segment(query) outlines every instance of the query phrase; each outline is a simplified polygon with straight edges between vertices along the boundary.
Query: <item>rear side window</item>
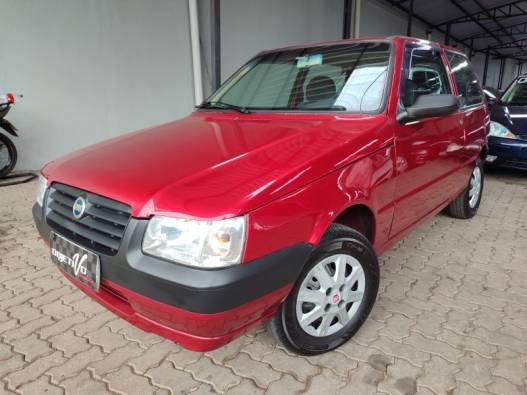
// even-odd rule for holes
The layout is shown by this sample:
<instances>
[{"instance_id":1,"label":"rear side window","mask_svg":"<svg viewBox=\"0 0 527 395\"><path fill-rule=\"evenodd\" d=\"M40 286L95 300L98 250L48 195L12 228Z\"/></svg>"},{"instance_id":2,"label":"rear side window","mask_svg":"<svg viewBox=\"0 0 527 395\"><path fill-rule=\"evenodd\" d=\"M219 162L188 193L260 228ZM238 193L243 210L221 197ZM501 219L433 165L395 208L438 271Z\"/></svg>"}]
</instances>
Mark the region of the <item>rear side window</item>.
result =
<instances>
[{"instance_id":1,"label":"rear side window","mask_svg":"<svg viewBox=\"0 0 527 395\"><path fill-rule=\"evenodd\" d=\"M440 50L429 45L413 44L408 44L405 48L403 75L402 77L401 92L402 103L405 107L412 106L420 95L440 94L446 94L451 93L451 89L445 67L443 63Z\"/></svg>"},{"instance_id":2,"label":"rear side window","mask_svg":"<svg viewBox=\"0 0 527 395\"><path fill-rule=\"evenodd\" d=\"M461 106L466 107L483 103L483 94L475 74L472 69L471 65L466 57L462 55L450 52L447 52L447 57L451 67L457 88Z\"/></svg>"}]
</instances>

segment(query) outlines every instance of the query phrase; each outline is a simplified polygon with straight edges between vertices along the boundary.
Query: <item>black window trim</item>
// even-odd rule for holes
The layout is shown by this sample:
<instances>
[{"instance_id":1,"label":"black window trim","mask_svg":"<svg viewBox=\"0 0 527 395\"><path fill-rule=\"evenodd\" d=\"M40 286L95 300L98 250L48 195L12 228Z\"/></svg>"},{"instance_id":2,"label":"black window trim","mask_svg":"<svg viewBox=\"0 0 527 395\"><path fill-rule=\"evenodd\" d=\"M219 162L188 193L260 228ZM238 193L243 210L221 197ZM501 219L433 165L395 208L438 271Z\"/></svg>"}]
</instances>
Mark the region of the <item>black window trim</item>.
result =
<instances>
[{"instance_id":1,"label":"black window trim","mask_svg":"<svg viewBox=\"0 0 527 395\"><path fill-rule=\"evenodd\" d=\"M452 94L453 88L452 83L449 77L450 69L450 64L445 64L445 60L442 55L445 51L442 47L433 42L422 43L415 41L411 41L407 40L409 41L405 41L402 50L402 61L400 78L398 90L398 97L397 116L406 110L406 108L402 101L402 91L406 73L409 69L405 70L405 64L406 60L405 56L406 48L409 47L424 47L426 46L439 51L440 55L441 64L443 65L447 78L448 85Z\"/></svg>"},{"instance_id":2,"label":"black window trim","mask_svg":"<svg viewBox=\"0 0 527 395\"><path fill-rule=\"evenodd\" d=\"M479 103L475 103L470 105L460 106L459 110L463 111L467 110L471 110L484 104L483 90L478 78L478 84L480 88L481 92L481 100ZM467 55L463 53L446 49L445 50L445 55L448 53L460 56L464 58L468 63L472 71L477 78L477 76ZM454 74L452 71L452 67L448 58L448 56L446 56L446 60L448 63L449 68L452 73L454 83L456 84L456 90L458 94L458 98L460 97L459 90L457 84L455 80Z\"/></svg>"}]
</instances>

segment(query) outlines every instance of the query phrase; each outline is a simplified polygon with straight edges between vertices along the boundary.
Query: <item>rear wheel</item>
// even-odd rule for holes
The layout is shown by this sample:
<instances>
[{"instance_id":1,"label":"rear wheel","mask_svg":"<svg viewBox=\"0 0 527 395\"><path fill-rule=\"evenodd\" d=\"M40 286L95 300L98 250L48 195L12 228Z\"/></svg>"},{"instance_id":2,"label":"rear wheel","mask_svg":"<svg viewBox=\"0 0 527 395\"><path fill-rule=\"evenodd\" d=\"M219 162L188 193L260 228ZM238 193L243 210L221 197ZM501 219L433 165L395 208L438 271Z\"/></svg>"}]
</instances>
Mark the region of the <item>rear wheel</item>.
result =
<instances>
[{"instance_id":1,"label":"rear wheel","mask_svg":"<svg viewBox=\"0 0 527 395\"><path fill-rule=\"evenodd\" d=\"M0 133L0 178L2 178L9 174L14 168L16 164L17 160L17 152L15 147L11 140L6 136Z\"/></svg>"},{"instance_id":2,"label":"rear wheel","mask_svg":"<svg viewBox=\"0 0 527 395\"><path fill-rule=\"evenodd\" d=\"M477 213L481 200L484 183L484 168L483 161L478 158L470 177L468 185L461 195L460 195L448 206L448 210L451 216L462 219L468 219L473 217Z\"/></svg>"},{"instance_id":3,"label":"rear wheel","mask_svg":"<svg viewBox=\"0 0 527 395\"><path fill-rule=\"evenodd\" d=\"M379 268L377 258L371 245L365 237L351 228L337 224L333 224L313 252L309 261L291 292L278 311L269 321L269 327L274 336L293 352L305 355L316 355L335 349L351 338L359 329L366 319L376 299L379 283Z\"/></svg>"}]
</instances>

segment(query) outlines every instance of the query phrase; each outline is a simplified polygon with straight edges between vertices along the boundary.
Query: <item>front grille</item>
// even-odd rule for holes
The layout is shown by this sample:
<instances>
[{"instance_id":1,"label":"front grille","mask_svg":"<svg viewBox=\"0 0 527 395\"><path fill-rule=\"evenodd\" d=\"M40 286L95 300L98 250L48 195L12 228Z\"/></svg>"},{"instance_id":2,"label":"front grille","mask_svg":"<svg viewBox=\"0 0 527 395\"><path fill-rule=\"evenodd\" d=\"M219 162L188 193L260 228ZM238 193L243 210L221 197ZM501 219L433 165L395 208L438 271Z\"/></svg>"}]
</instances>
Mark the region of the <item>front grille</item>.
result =
<instances>
[{"instance_id":1,"label":"front grille","mask_svg":"<svg viewBox=\"0 0 527 395\"><path fill-rule=\"evenodd\" d=\"M53 183L49 189L46 202L46 222L52 229L73 241L89 249L112 256L117 253L127 225L131 215L131 207L111 199L59 183ZM73 217L73 204L78 197L83 197L87 203L84 216L78 220Z\"/></svg>"}]
</instances>

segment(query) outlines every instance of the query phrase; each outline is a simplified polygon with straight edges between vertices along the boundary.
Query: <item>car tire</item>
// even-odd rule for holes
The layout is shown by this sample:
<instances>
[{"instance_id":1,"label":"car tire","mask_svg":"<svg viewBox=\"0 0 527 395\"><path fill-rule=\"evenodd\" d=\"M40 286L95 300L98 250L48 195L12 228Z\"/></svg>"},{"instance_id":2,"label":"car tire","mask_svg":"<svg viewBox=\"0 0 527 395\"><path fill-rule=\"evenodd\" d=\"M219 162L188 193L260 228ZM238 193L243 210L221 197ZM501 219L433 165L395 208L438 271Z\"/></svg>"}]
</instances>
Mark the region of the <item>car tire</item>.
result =
<instances>
[{"instance_id":1,"label":"car tire","mask_svg":"<svg viewBox=\"0 0 527 395\"><path fill-rule=\"evenodd\" d=\"M281 342L289 351L303 355L315 355L324 353L334 349L346 342L356 333L366 320L375 302L379 286L379 267L377 257L369 240L354 229L338 224L332 224L317 247L313 251L291 292L275 314L268 322L268 328L277 340ZM322 312L322 318L309 322Z\"/></svg>"},{"instance_id":2,"label":"car tire","mask_svg":"<svg viewBox=\"0 0 527 395\"><path fill-rule=\"evenodd\" d=\"M478 158L472 172L467 186L463 192L448 206L448 212L452 217L462 219L469 219L476 215L481 201L484 183L484 165L482 160Z\"/></svg>"}]
</instances>

